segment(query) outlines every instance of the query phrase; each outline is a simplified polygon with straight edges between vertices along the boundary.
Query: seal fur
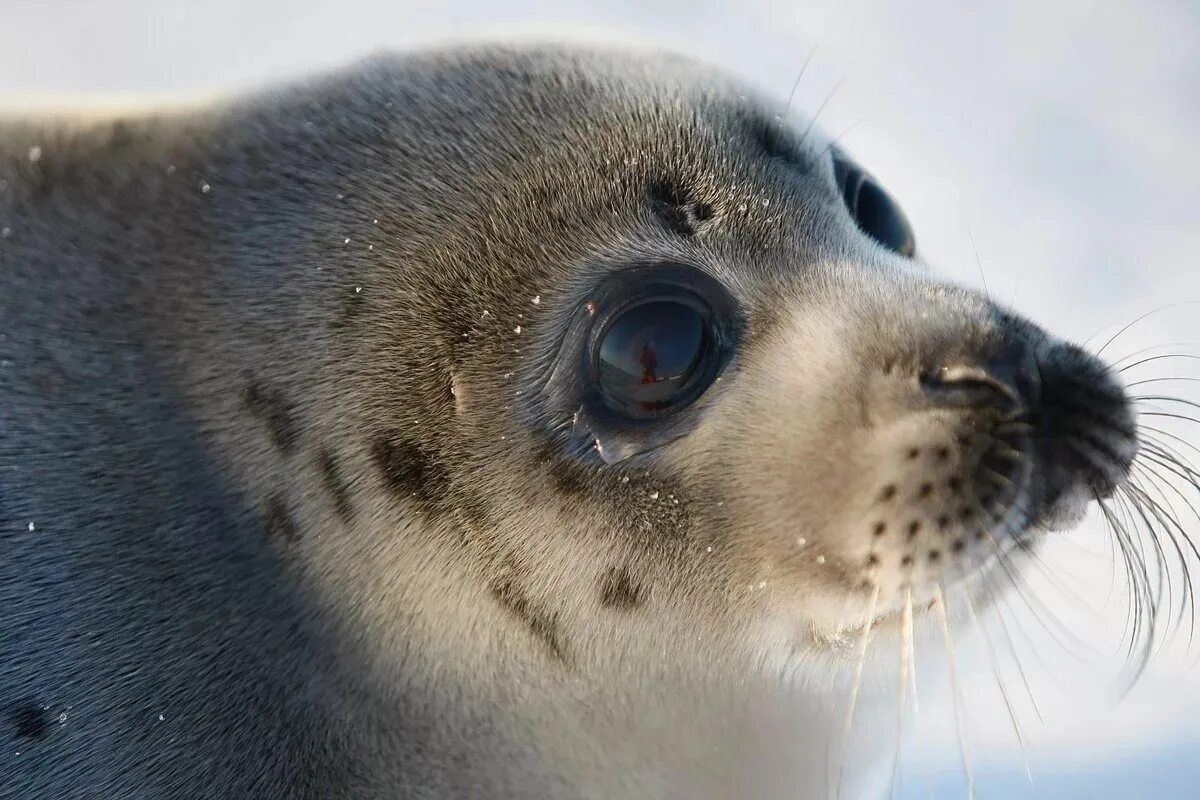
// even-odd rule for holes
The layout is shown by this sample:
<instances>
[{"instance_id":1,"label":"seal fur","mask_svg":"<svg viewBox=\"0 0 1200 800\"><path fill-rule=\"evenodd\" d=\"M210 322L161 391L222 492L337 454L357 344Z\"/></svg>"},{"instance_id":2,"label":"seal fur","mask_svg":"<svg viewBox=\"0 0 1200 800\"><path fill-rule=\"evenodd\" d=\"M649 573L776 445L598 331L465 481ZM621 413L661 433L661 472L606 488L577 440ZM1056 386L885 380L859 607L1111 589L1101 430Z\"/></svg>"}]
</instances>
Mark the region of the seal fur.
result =
<instances>
[{"instance_id":1,"label":"seal fur","mask_svg":"<svg viewBox=\"0 0 1200 800\"><path fill-rule=\"evenodd\" d=\"M839 198L825 138L776 123L773 105L722 74L677 57L582 49L478 47L373 59L333 75L184 112L102 122L8 121L0 129L0 513L6 557L0 562L1 786L20 797L543 798L826 797L854 631L868 619L867 589L877 587L890 614L905 582L925 590L968 562L933 546L956 477L972 485L992 446L964 436L961 415L910 416L927 401L915 379L927 361L957 362L1017 339L1038 352L1042 375L1084 375L1117 419L1107 468L1117 479L1132 446L1123 399L1099 364L971 292L946 285L862 235ZM563 368L564 336L603 282L624 268L655 262L685 263L727 288L746 326L736 357L670 442L614 463L570 442L572 371ZM849 771L845 796L868 795L880 777L868 767ZM864 765L887 746L870 732L855 745ZM1028 515L1059 498L1022 495ZM941 476L937 493L923 494L924 472Z\"/></svg>"}]
</instances>

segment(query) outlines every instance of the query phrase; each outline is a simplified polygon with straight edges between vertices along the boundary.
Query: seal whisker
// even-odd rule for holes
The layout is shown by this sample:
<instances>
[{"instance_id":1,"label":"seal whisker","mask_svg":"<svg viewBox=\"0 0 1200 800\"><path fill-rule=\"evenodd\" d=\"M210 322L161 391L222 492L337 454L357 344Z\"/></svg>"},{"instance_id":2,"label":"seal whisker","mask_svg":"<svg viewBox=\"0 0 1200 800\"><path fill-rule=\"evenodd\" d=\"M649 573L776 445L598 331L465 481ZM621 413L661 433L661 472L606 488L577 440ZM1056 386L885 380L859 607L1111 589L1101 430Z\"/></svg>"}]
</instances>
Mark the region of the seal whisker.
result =
<instances>
[{"instance_id":1,"label":"seal whisker","mask_svg":"<svg viewBox=\"0 0 1200 800\"><path fill-rule=\"evenodd\" d=\"M1014 708L1000 672L998 659L992 642L969 593L966 593L966 603L973 623L985 643L985 647L996 683L1001 695L1020 750L1027 778L1031 787L1036 787L1026 749L1025 739Z\"/></svg>"},{"instance_id":2,"label":"seal whisker","mask_svg":"<svg viewBox=\"0 0 1200 800\"><path fill-rule=\"evenodd\" d=\"M1180 347L1193 347L1200 346L1200 342L1181 341L1179 342L1166 342L1137 349L1111 362L1111 366L1116 367L1148 353L1167 348Z\"/></svg>"},{"instance_id":3,"label":"seal whisker","mask_svg":"<svg viewBox=\"0 0 1200 800\"><path fill-rule=\"evenodd\" d=\"M908 671L912 701L914 737L918 753L918 758L922 765L922 773L930 799L934 797L934 790L928 764L925 759L920 714L913 615L912 593L910 588L906 591L905 614L902 634L906 641L909 663ZM895 780L893 780L893 790L895 786Z\"/></svg>"},{"instance_id":4,"label":"seal whisker","mask_svg":"<svg viewBox=\"0 0 1200 800\"><path fill-rule=\"evenodd\" d=\"M1120 374L1144 364L1167 359L1180 359L1200 361L1200 356L1192 354L1171 353L1173 354L1164 354L1146 357L1124 366L1114 371Z\"/></svg>"},{"instance_id":5,"label":"seal whisker","mask_svg":"<svg viewBox=\"0 0 1200 800\"><path fill-rule=\"evenodd\" d=\"M1130 329L1142 321L1150 317L1163 311L1175 308L1194 304L1194 300L1189 302L1167 304L1151 310L1142 314L1123 326L1104 343L1099 349L1095 351L1095 355L1100 356L1105 349ZM1086 339L1083 344L1084 346L1099 333L1099 331Z\"/></svg>"},{"instance_id":6,"label":"seal whisker","mask_svg":"<svg viewBox=\"0 0 1200 800\"><path fill-rule=\"evenodd\" d=\"M862 627L858 644L856 648L856 666L843 731L841 751L839 755L841 761L835 791L835 798L840 799L843 785L854 716L873 625L881 588L876 584L867 607L866 621Z\"/></svg>"},{"instance_id":7,"label":"seal whisker","mask_svg":"<svg viewBox=\"0 0 1200 800\"><path fill-rule=\"evenodd\" d=\"M1007 608L1011 611L1011 607L1001 597L1001 602L995 606L996 612L993 616L999 624L1002 636L1006 644L1033 710L1040 723L1044 725L1045 720L1040 710L1040 706L1036 698L1012 634L1004 617L1003 610ZM1036 648L1031 648L1034 657L1038 658ZM1039 660L1039 664L1045 669L1045 665ZM1045 670L1052 675L1052 671Z\"/></svg>"},{"instance_id":8,"label":"seal whisker","mask_svg":"<svg viewBox=\"0 0 1200 800\"><path fill-rule=\"evenodd\" d=\"M912 641L911 633L912 623L911 587L906 590L906 601L903 607L901 624L902 628L900 655L897 713L890 794L894 797L898 779L901 757L904 716L909 678L909 671Z\"/></svg>"},{"instance_id":9,"label":"seal whisker","mask_svg":"<svg viewBox=\"0 0 1200 800\"><path fill-rule=\"evenodd\" d=\"M819 43L814 43L801 66L798 74L792 85L786 100L783 111L779 118L778 124L777 135L781 134L786 124L789 112L796 95L799 86L807 70L807 69L819 47Z\"/></svg>"},{"instance_id":10,"label":"seal whisker","mask_svg":"<svg viewBox=\"0 0 1200 800\"><path fill-rule=\"evenodd\" d=\"M975 796L973 774L971 764L971 756L968 739L966 734L963 710L963 699L957 669L954 644L952 638L944 588L939 586L936 597L938 617L948 660L956 723L962 764L967 785L967 799L973 800Z\"/></svg>"},{"instance_id":11,"label":"seal whisker","mask_svg":"<svg viewBox=\"0 0 1200 800\"><path fill-rule=\"evenodd\" d=\"M1017 595L1046 634L1067 653L1081 661L1088 660L1072 648L1077 647L1089 653L1092 658L1100 655L1095 649L1078 637L1075 633L1064 627L1059 619L1038 599L1025 590L1027 584L1020 581L1012 569L1009 557L987 526L981 526L980 530L996 552L997 560L1002 572L1007 576ZM1064 637L1072 643L1071 647L1064 641ZM1052 623L1058 630L1050 629Z\"/></svg>"}]
</instances>

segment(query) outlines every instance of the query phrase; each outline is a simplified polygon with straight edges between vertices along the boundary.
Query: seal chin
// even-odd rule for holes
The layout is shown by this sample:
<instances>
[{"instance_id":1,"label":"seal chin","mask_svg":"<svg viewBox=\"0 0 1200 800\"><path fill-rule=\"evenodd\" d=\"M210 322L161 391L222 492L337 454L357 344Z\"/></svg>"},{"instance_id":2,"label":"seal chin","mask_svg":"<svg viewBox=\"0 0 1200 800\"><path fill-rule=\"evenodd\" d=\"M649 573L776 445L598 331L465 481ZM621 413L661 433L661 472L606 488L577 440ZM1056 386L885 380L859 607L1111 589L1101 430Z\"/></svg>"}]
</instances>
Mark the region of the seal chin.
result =
<instances>
[{"instance_id":1,"label":"seal chin","mask_svg":"<svg viewBox=\"0 0 1200 800\"><path fill-rule=\"evenodd\" d=\"M1095 491L1082 484L1076 484L1061 493L1050 503L1045 506L1039 519L1039 527L1049 531L1067 531L1079 526L1086 516L1089 504L1094 498Z\"/></svg>"}]
</instances>

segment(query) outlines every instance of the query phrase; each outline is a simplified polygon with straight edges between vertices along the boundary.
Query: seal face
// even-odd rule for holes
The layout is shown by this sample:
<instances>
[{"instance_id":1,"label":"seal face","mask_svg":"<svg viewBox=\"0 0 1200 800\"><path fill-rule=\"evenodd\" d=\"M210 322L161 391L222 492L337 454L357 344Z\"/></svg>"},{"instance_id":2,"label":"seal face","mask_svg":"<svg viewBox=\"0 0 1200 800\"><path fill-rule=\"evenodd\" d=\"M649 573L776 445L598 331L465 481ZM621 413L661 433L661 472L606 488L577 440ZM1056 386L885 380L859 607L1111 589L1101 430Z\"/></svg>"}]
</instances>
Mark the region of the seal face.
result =
<instances>
[{"instance_id":1,"label":"seal face","mask_svg":"<svg viewBox=\"0 0 1200 800\"><path fill-rule=\"evenodd\" d=\"M552 48L480 48L372 60L336 76L186 115L80 126L12 123L0 129L0 357L0 496L7 553L0 574L8 614L0 625L0 701L8 720L3 781L20 796L190 798L201 781L223 797L824 797L843 714L829 699L844 689L856 632L890 616L993 591L988 578L1037 545L1042 531L1123 482L1138 448L1128 397L1101 361L977 294L929 275L902 209L854 159L815 132L779 124L770 105L730 79L677 57ZM845 795L868 791L876 775L856 770ZM71 706L57 729L45 710Z\"/></svg>"}]
</instances>

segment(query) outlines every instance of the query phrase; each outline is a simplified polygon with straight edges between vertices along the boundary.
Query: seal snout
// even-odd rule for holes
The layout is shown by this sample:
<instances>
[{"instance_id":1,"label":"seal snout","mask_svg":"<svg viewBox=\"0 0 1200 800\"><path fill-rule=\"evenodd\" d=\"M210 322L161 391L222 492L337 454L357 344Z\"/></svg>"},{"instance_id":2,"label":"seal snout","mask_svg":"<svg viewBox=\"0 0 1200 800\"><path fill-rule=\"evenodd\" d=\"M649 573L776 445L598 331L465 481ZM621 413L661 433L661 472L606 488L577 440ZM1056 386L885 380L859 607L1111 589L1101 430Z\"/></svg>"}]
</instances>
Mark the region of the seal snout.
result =
<instances>
[{"instance_id":1,"label":"seal snout","mask_svg":"<svg viewBox=\"0 0 1200 800\"><path fill-rule=\"evenodd\" d=\"M881 591L881 598L904 597L910 590L921 596L949 582L968 578L1005 556L1011 547L1026 547L1038 530L1069 525L1078 520L1089 500L1108 496L1127 476L1138 447L1129 400L1103 364L1086 351L1023 326L1016 330L1005 330L976 344L966 341L913 376L891 375L886 380L919 386L905 401L879 411L879 419L891 419L873 432L875 459L874 479L864 486L850 551L858 565L860 589Z\"/></svg>"}]
</instances>

